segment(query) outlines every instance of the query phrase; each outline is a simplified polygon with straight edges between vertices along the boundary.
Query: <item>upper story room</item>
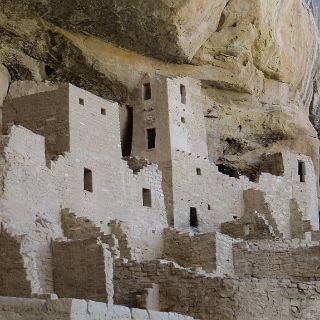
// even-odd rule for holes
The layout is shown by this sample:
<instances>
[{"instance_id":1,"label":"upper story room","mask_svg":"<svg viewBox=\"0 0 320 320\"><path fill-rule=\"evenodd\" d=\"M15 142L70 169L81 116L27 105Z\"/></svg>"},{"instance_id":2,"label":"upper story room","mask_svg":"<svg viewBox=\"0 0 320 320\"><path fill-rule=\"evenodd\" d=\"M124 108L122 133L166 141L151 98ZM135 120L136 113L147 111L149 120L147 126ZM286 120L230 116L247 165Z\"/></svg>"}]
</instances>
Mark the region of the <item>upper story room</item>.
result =
<instances>
[{"instance_id":1,"label":"upper story room","mask_svg":"<svg viewBox=\"0 0 320 320\"><path fill-rule=\"evenodd\" d=\"M154 162L165 161L171 160L175 150L179 150L203 157L208 157L207 141L205 124L202 107L201 86L199 81L191 78L168 77L160 75L151 76L146 75L140 82L132 94L129 102L132 109L133 126L132 141L132 155L147 158Z\"/></svg>"},{"instance_id":2,"label":"upper story room","mask_svg":"<svg viewBox=\"0 0 320 320\"><path fill-rule=\"evenodd\" d=\"M20 125L32 131L45 137L46 151L46 156L47 160L51 160L58 156L68 152L80 156L84 153L91 153L91 157L102 157L106 154L117 159L121 159L120 134L119 111L117 103L105 100L70 84L62 84L55 87L51 90L21 96L6 100L3 106L3 132L5 135L12 124Z\"/></svg>"}]
</instances>

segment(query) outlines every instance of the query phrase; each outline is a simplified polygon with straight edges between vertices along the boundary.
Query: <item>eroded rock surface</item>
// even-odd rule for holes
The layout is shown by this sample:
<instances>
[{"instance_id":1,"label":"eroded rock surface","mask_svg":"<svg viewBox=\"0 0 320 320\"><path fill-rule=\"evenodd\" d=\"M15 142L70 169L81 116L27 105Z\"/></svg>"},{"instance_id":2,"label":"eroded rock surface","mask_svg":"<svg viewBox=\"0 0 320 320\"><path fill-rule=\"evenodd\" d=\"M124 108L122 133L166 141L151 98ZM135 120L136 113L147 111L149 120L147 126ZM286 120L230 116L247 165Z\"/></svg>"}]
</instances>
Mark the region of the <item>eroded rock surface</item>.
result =
<instances>
[{"instance_id":1,"label":"eroded rock surface","mask_svg":"<svg viewBox=\"0 0 320 320\"><path fill-rule=\"evenodd\" d=\"M262 0L226 0L202 1L182 0L142 1L138 0L82 1L34 0L30 1L4 0L0 6L0 60L8 69L13 80L66 81L113 100L125 102L128 91L132 90L145 74L157 72L168 75L192 76L201 80L206 97L203 106L207 124L208 141L211 159L253 177L258 169L261 154L270 151L289 150L310 155L318 167L318 144L317 133L309 122L309 117L315 127L319 129L318 48L318 32L309 4L302 0L276 0L269 2Z\"/></svg>"}]
</instances>

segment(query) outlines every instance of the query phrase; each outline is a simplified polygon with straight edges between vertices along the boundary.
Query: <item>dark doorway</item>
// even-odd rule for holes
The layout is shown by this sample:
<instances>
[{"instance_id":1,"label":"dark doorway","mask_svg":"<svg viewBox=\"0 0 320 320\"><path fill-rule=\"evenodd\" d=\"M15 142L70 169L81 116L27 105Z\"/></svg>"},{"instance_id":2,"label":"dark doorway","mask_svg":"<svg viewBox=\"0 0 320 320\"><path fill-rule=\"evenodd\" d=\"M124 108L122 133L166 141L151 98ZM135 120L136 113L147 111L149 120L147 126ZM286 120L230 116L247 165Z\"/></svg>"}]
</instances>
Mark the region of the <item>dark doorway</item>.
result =
<instances>
[{"instance_id":1,"label":"dark doorway","mask_svg":"<svg viewBox=\"0 0 320 320\"><path fill-rule=\"evenodd\" d=\"M149 189L143 188L142 192L143 200L143 206L150 207L152 207L151 190Z\"/></svg>"},{"instance_id":2,"label":"dark doorway","mask_svg":"<svg viewBox=\"0 0 320 320\"><path fill-rule=\"evenodd\" d=\"M300 178L300 182L305 182L305 163L302 161L298 161L298 174Z\"/></svg>"},{"instance_id":3,"label":"dark doorway","mask_svg":"<svg viewBox=\"0 0 320 320\"><path fill-rule=\"evenodd\" d=\"M90 169L84 168L84 190L86 191L93 192L93 182L92 171Z\"/></svg>"},{"instance_id":4,"label":"dark doorway","mask_svg":"<svg viewBox=\"0 0 320 320\"><path fill-rule=\"evenodd\" d=\"M181 102L182 104L186 104L186 90L185 86L181 84L180 87Z\"/></svg>"},{"instance_id":5,"label":"dark doorway","mask_svg":"<svg viewBox=\"0 0 320 320\"><path fill-rule=\"evenodd\" d=\"M133 129L133 108L129 106L126 106L126 108L124 111L124 119L122 123L123 127L122 132L121 142L122 156L125 157L129 157L131 154L132 149Z\"/></svg>"},{"instance_id":6,"label":"dark doorway","mask_svg":"<svg viewBox=\"0 0 320 320\"><path fill-rule=\"evenodd\" d=\"M156 146L156 129L154 128L149 128L151 129L147 129L147 148L150 149L154 149Z\"/></svg>"},{"instance_id":7,"label":"dark doorway","mask_svg":"<svg viewBox=\"0 0 320 320\"><path fill-rule=\"evenodd\" d=\"M151 84L149 83L147 83L143 85L144 96L144 100L150 100L152 95L151 90Z\"/></svg>"},{"instance_id":8,"label":"dark doorway","mask_svg":"<svg viewBox=\"0 0 320 320\"><path fill-rule=\"evenodd\" d=\"M197 209L195 207L191 207L190 210L190 227L194 228L198 228L199 224L198 222Z\"/></svg>"}]
</instances>

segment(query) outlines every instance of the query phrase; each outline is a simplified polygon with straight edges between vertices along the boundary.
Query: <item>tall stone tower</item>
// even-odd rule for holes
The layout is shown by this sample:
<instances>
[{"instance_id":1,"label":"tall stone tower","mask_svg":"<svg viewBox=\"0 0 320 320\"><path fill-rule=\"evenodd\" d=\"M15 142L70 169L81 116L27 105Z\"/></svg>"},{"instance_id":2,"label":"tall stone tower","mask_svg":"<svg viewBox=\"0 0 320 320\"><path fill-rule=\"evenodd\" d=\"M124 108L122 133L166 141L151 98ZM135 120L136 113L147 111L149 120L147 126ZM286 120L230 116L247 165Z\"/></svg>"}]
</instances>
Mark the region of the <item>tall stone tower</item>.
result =
<instances>
[{"instance_id":1,"label":"tall stone tower","mask_svg":"<svg viewBox=\"0 0 320 320\"><path fill-rule=\"evenodd\" d=\"M201 87L199 81L194 79L186 78L167 77L158 75L151 77L147 74L141 81L132 96L131 103L133 110L133 128L132 155L137 157L146 158L155 163L157 163L163 172L163 187L166 198L166 204L168 219L170 224L174 224L173 189L172 185L173 175L173 163L179 166L181 153L192 156L206 159L208 155L206 132L201 103Z\"/></svg>"}]
</instances>

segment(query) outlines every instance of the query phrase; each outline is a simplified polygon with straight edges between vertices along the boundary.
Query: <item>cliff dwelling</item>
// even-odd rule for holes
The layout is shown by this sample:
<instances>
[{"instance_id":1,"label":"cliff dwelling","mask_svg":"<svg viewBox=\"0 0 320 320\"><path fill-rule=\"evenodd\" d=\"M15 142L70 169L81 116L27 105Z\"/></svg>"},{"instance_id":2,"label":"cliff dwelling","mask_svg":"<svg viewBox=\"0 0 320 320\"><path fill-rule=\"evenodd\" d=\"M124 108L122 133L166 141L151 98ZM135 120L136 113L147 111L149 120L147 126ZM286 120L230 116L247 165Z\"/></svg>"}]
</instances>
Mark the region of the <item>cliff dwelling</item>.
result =
<instances>
[{"instance_id":1,"label":"cliff dwelling","mask_svg":"<svg viewBox=\"0 0 320 320\"><path fill-rule=\"evenodd\" d=\"M0 5L0 128L0 320L317 320L320 316L319 143L319 59L318 6L316 1L282 0L267 4L263 0L166 1L146 1L80 2L32 1L20 3L14 0Z\"/></svg>"}]
</instances>

